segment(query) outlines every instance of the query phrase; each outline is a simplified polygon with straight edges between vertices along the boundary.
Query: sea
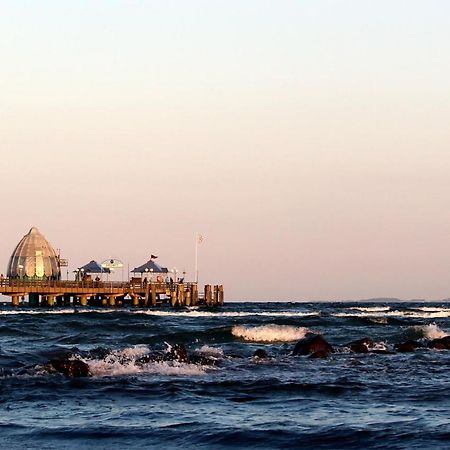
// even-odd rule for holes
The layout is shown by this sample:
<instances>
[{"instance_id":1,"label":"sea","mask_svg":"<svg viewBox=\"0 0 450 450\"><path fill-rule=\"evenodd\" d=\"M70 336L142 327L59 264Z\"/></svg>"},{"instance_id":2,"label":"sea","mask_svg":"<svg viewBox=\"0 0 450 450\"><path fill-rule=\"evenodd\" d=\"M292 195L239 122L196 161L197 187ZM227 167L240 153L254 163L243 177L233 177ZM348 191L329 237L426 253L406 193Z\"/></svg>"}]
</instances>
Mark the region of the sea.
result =
<instances>
[{"instance_id":1,"label":"sea","mask_svg":"<svg viewBox=\"0 0 450 450\"><path fill-rule=\"evenodd\" d=\"M216 449L229 448L294 449L450 449L450 351L419 348L411 353L394 352L394 344L410 339L425 343L450 334L450 302L398 302L385 300L376 302L266 303L229 303L219 309L194 308L178 309L106 309L84 308L54 309L0 306L0 444L7 449L74 449L195 448ZM291 354L296 343L308 333L321 334L336 350L328 358L318 359ZM71 377L49 369L49 362L56 359L81 360L88 365L91 376ZM358 354L350 352L348 343L367 336L373 338L373 352ZM183 344L190 358L183 361L167 357L174 347ZM256 350L265 350L267 357L254 357Z\"/></svg>"}]
</instances>

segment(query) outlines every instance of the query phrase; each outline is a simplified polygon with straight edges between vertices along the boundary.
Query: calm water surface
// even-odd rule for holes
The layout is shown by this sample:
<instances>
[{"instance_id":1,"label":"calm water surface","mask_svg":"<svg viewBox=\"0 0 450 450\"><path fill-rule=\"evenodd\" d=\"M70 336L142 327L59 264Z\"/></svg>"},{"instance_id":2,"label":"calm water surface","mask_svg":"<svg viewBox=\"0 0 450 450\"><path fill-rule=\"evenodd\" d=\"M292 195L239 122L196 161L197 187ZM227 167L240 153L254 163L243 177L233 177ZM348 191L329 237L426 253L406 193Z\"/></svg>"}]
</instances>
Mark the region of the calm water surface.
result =
<instances>
[{"instance_id":1,"label":"calm water surface","mask_svg":"<svg viewBox=\"0 0 450 450\"><path fill-rule=\"evenodd\" d=\"M450 334L450 304L444 303L265 303L229 304L219 310L162 310L24 309L14 310L7 306L0 308L0 443L7 448L102 448L106 449L141 448L391 448L450 448L450 351L421 349L412 354L351 354L345 344L352 340L371 335L379 349L391 350L394 344L409 338L426 340ZM291 356L293 345L309 331L320 333L338 349L329 359L321 360ZM70 379L47 370L45 362L66 355L89 363L93 377ZM163 354L169 345L184 343L190 354L196 356L196 364L171 361L145 361L145 354ZM265 349L271 358L261 361L252 356L256 349Z\"/></svg>"}]
</instances>

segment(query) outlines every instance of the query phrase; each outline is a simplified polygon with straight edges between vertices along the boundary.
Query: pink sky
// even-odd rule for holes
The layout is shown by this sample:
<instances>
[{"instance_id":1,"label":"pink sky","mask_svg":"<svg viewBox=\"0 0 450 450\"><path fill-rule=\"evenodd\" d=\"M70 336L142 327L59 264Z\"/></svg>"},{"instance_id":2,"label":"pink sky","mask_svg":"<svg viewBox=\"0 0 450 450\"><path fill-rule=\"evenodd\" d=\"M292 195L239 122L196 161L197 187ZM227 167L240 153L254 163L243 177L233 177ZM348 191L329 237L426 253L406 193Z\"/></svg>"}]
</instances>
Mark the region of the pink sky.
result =
<instances>
[{"instance_id":1,"label":"pink sky","mask_svg":"<svg viewBox=\"0 0 450 450\"><path fill-rule=\"evenodd\" d=\"M35 225L75 268L93 259L100 260L114 256L133 267L146 261L151 253L159 255L160 264L184 270L193 278L195 232L206 237L200 249L200 282L224 283L228 300L324 300L384 297L440 299L450 297L449 225L450 221L450 116L449 14L441 13L436 3L409 2L407 13L390 2L346 2L343 9L333 2L319 1L309 5L246 2L231 9L224 3L193 2L190 6L164 6L101 2L68 8L49 1L36 10L22 10L19 2L1 7L2 55L0 119L2 218L0 249L0 265L4 271L15 244Z\"/></svg>"}]
</instances>

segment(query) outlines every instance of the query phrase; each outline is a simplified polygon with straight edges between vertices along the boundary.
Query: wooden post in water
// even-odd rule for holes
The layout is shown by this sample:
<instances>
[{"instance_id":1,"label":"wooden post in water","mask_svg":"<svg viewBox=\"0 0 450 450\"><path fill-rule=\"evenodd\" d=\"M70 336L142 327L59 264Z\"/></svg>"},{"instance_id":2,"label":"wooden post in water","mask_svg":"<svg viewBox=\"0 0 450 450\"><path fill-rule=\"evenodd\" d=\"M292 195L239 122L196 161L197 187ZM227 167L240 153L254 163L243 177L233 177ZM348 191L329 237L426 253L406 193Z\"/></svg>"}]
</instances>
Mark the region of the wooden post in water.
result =
<instances>
[{"instance_id":1,"label":"wooden post in water","mask_svg":"<svg viewBox=\"0 0 450 450\"><path fill-rule=\"evenodd\" d=\"M131 294L132 298L132 305L136 307L140 306L139 305L139 295L137 294Z\"/></svg>"},{"instance_id":2,"label":"wooden post in water","mask_svg":"<svg viewBox=\"0 0 450 450\"><path fill-rule=\"evenodd\" d=\"M156 307L157 303L156 287L155 283L151 283L151 305L152 307Z\"/></svg>"},{"instance_id":3,"label":"wooden post in water","mask_svg":"<svg viewBox=\"0 0 450 450\"><path fill-rule=\"evenodd\" d=\"M179 283L177 287L178 306L184 306L184 285L183 283Z\"/></svg>"},{"instance_id":4,"label":"wooden post in water","mask_svg":"<svg viewBox=\"0 0 450 450\"><path fill-rule=\"evenodd\" d=\"M185 302L186 306L191 306L191 288L192 287L188 286L187 291L185 293Z\"/></svg>"},{"instance_id":5,"label":"wooden post in water","mask_svg":"<svg viewBox=\"0 0 450 450\"><path fill-rule=\"evenodd\" d=\"M205 285L204 296L205 301L207 306L211 306L212 302L212 286L210 285Z\"/></svg>"},{"instance_id":6,"label":"wooden post in water","mask_svg":"<svg viewBox=\"0 0 450 450\"><path fill-rule=\"evenodd\" d=\"M110 294L108 300L108 301L110 307L114 307L116 304L116 295Z\"/></svg>"},{"instance_id":7,"label":"wooden post in water","mask_svg":"<svg viewBox=\"0 0 450 450\"><path fill-rule=\"evenodd\" d=\"M11 297L12 305L16 307L18 307L20 303L20 296L18 295L12 295Z\"/></svg>"},{"instance_id":8,"label":"wooden post in water","mask_svg":"<svg viewBox=\"0 0 450 450\"><path fill-rule=\"evenodd\" d=\"M148 307L149 301L149 286L147 283L145 286L145 295L144 306L147 307Z\"/></svg>"},{"instance_id":9,"label":"wooden post in water","mask_svg":"<svg viewBox=\"0 0 450 450\"><path fill-rule=\"evenodd\" d=\"M214 306L217 306L219 303L219 287L218 285L214 285Z\"/></svg>"},{"instance_id":10,"label":"wooden post in water","mask_svg":"<svg viewBox=\"0 0 450 450\"><path fill-rule=\"evenodd\" d=\"M224 305L224 287L223 285L219 285L219 305L222 306Z\"/></svg>"},{"instance_id":11,"label":"wooden post in water","mask_svg":"<svg viewBox=\"0 0 450 450\"><path fill-rule=\"evenodd\" d=\"M51 294L50 293L47 297L47 306L49 307L53 307L55 303L55 295Z\"/></svg>"},{"instance_id":12,"label":"wooden post in water","mask_svg":"<svg viewBox=\"0 0 450 450\"><path fill-rule=\"evenodd\" d=\"M176 306L177 302L177 293L176 289L173 289L171 292L171 306L174 307Z\"/></svg>"},{"instance_id":13,"label":"wooden post in water","mask_svg":"<svg viewBox=\"0 0 450 450\"><path fill-rule=\"evenodd\" d=\"M86 294L82 294L80 297L80 305L84 307L87 306L88 302L87 296Z\"/></svg>"},{"instance_id":14,"label":"wooden post in water","mask_svg":"<svg viewBox=\"0 0 450 450\"><path fill-rule=\"evenodd\" d=\"M198 285L196 284L192 284L191 287L191 302L192 306L196 306L198 303Z\"/></svg>"}]
</instances>

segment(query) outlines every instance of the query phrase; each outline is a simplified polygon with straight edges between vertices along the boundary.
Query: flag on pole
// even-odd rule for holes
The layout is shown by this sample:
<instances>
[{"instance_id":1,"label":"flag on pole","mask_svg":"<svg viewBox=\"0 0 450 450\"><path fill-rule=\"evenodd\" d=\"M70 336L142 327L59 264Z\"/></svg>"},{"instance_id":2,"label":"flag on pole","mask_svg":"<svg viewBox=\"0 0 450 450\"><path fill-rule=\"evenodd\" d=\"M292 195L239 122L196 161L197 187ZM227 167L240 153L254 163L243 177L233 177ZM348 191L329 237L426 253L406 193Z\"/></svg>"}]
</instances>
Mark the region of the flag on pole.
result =
<instances>
[{"instance_id":1,"label":"flag on pole","mask_svg":"<svg viewBox=\"0 0 450 450\"><path fill-rule=\"evenodd\" d=\"M197 237L197 241L200 245L202 243L204 238L203 237L201 234L198 234Z\"/></svg>"}]
</instances>

